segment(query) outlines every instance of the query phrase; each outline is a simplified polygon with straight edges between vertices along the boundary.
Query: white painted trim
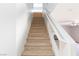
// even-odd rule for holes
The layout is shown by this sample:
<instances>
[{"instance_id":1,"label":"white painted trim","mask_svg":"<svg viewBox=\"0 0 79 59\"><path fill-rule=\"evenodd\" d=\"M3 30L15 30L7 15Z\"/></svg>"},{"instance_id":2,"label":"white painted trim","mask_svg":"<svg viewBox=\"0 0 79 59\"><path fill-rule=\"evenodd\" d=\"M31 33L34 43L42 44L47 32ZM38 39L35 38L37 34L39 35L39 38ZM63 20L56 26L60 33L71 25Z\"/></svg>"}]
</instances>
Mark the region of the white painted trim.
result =
<instances>
[{"instance_id":1,"label":"white painted trim","mask_svg":"<svg viewBox=\"0 0 79 59\"><path fill-rule=\"evenodd\" d=\"M50 40L52 47L52 52L55 56L59 56L59 53L58 48L54 39L54 34L56 33L52 32L51 34L50 29L48 23L49 25L49 23L48 19L50 19L45 16L47 15L44 16L45 20L45 23L47 26L48 31ZM51 24L50 26L51 28ZM51 29L51 30L52 30L53 29Z\"/></svg>"},{"instance_id":2,"label":"white painted trim","mask_svg":"<svg viewBox=\"0 0 79 59\"><path fill-rule=\"evenodd\" d=\"M56 50L56 51L54 50L55 53L58 53L59 56L63 55L63 56L67 56L68 55L68 56L73 56L73 55L76 55L76 51L73 46L75 46L76 44L75 42L66 32L53 18L49 18L53 16L49 16L50 15L45 13L46 16L48 21L47 22L50 23L51 26L53 31L53 29L59 40L59 49ZM60 45L62 41L62 42L67 44L68 48L65 49L65 52L63 53L61 45ZM55 41L52 42L52 46L56 46L54 49L58 46L56 45L55 44L53 45L53 42L55 43ZM52 41L54 39L50 37ZM51 36L51 34L49 34ZM65 54L65 52L67 53ZM74 53L72 53L73 51ZM58 51L58 52L55 52ZM52 35L54 35L52 34Z\"/></svg>"}]
</instances>

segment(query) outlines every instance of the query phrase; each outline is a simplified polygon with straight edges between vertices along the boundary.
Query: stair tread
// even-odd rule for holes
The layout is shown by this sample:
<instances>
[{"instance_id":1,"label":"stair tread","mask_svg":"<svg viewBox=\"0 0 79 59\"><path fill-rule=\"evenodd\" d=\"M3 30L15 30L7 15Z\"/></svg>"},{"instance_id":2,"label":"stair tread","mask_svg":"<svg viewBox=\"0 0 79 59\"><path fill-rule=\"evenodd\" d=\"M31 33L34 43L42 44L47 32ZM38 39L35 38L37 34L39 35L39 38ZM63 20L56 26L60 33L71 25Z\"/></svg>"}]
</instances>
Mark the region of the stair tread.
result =
<instances>
[{"instance_id":1,"label":"stair tread","mask_svg":"<svg viewBox=\"0 0 79 59\"><path fill-rule=\"evenodd\" d=\"M30 50L35 51L49 51L53 48L46 46L48 47L44 47L38 46L40 47L31 46L33 47L29 46L24 48L26 49L23 51L32 51Z\"/></svg>"},{"instance_id":2,"label":"stair tread","mask_svg":"<svg viewBox=\"0 0 79 59\"><path fill-rule=\"evenodd\" d=\"M30 42L32 41L33 42L41 42L42 41L49 42L49 40L47 39L30 39L26 41Z\"/></svg>"},{"instance_id":3,"label":"stair tread","mask_svg":"<svg viewBox=\"0 0 79 59\"><path fill-rule=\"evenodd\" d=\"M50 41L47 29L44 22L44 18L42 17L33 17L32 25L31 26L27 40L27 42L24 46L24 50L22 54L22 56L52 56L53 55L52 51L52 47ZM37 16L37 15L36 14L36 16Z\"/></svg>"},{"instance_id":4,"label":"stair tread","mask_svg":"<svg viewBox=\"0 0 79 59\"><path fill-rule=\"evenodd\" d=\"M51 55L52 56L53 55L51 51L51 50L46 51L48 50L41 50L37 51L31 50L32 51L25 50L27 51L24 51L23 55L40 55L38 56L45 55Z\"/></svg>"},{"instance_id":5,"label":"stair tread","mask_svg":"<svg viewBox=\"0 0 79 59\"><path fill-rule=\"evenodd\" d=\"M27 43L26 45L31 46L50 46L50 43L47 44L46 42L41 43L37 42L38 43L32 42L31 43Z\"/></svg>"},{"instance_id":6,"label":"stair tread","mask_svg":"<svg viewBox=\"0 0 79 59\"><path fill-rule=\"evenodd\" d=\"M42 40L50 39L47 37L30 37L27 39L38 39L36 40L40 39L44 39Z\"/></svg>"},{"instance_id":7,"label":"stair tread","mask_svg":"<svg viewBox=\"0 0 79 59\"><path fill-rule=\"evenodd\" d=\"M47 35L28 35L31 37L47 37Z\"/></svg>"},{"instance_id":8,"label":"stair tread","mask_svg":"<svg viewBox=\"0 0 79 59\"><path fill-rule=\"evenodd\" d=\"M28 49L29 48L33 49L34 47L34 49L38 48L45 49L49 49L53 47L49 46L27 46L24 48Z\"/></svg>"}]
</instances>

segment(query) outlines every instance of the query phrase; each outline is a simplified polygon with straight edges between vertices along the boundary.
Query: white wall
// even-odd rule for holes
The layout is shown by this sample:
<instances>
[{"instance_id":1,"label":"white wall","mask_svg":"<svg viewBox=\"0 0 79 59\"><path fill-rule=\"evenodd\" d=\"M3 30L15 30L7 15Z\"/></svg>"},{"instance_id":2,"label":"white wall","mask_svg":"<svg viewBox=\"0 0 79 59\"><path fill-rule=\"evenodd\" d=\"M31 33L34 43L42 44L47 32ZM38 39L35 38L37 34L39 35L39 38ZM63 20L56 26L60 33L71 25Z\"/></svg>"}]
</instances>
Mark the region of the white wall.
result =
<instances>
[{"instance_id":1,"label":"white wall","mask_svg":"<svg viewBox=\"0 0 79 59\"><path fill-rule=\"evenodd\" d=\"M31 23L31 19L32 21L31 16L30 10L32 5L26 4L18 4L17 7L19 6L19 9L17 9L21 11L17 13L21 13L20 14L19 16L21 16L17 18L16 21L16 43L17 55L21 55L21 52L22 54L24 47L25 42L26 44L26 39L28 35L29 30ZM20 5L21 5L21 6L20 7Z\"/></svg>"},{"instance_id":2,"label":"white wall","mask_svg":"<svg viewBox=\"0 0 79 59\"><path fill-rule=\"evenodd\" d=\"M52 44L52 52L53 50L52 54L56 56L58 55L58 51L56 43L54 37L55 33L52 28L52 26L49 22L48 20L50 19L45 15L44 16L45 20L44 18L45 22L45 24L46 24L49 35L51 46Z\"/></svg>"},{"instance_id":3,"label":"white wall","mask_svg":"<svg viewBox=\"0 0 79 59\"><path fill-rule=\"evenodd\" d=\"M16 32L15 33L16 29L15 31L16 21L16 11L15 13L16 9L16 4L1 4L0 2L0 55L16 55L16 47L15 49L16 45L16 34L15 36Z\"/></svg>"},{"instance_id":4,"label":"white wall","mask_svg":"<svg viewBox=\"0 0 79 59\"><path fill-rule=\"evenodd\" d=\"M65 23L70 22L79 23L79 19L78 21L79 17L79 4L77 3L45 3L47 4L43 4L45 9L47 9L47 10L51 16L52 15L58 22L63 23L64 22Z\"/></svg>"},{"instance_id":5,"label":"white wall","mask_svg":"<svg viewBox=\"0 0 79 59\"><path fill-rule=\"evenodd\" d=\"M64 16L65 17L64 13L65 14L65 12L67 13L70 13L66 11L64 11L61 9L61 7L58 7L59 5L58 6L56 6L56 8L54 9L52 8L53 4L51 6L52 9L51 10L52 10L52 12L50 12L50 9L48 7L47 10L48 10L48 15L49 15L49 17L51 17L51 19L55 19L56 21L61 22L61 21L66 21L66 19L61 20L59 17L61 17L62 18L62 16ZM71 53L71 55L75 55L75 53L74 52L76 51L72 47L68 47L69 45L68 45L67 48L65 48L66 50L59 49L62 50L61 52L62 53L62 51L67 52L67 54L66 55L69 55L68 53ZM75 31L76 29L73 28L72 31L70 29L65 27L67 29L69 30L69 33L71 33L74 36L74 34L73 33L77 33L78 32L78 29L77 29L77 32ZM69 7L70 5L67 5L63 7L64 10L70 9L66 7ZM72 14L71 15L67 14L68 16L71 16L72 18L77 18L74 16L74 17L72 17ZM70 52L69 48L73 49L71 50L73 53ZM59 26L58 27L60 27L59 29L60 29L61 32L61 27ZM74 14L76 11L72 12ZM61 45L62 48L64 44ZM72 39L71 42L74 42ZM78 40L78 36L76 36ZM70 39L66 41L70 41ZM63 6L62 4L59 4ZM64 32L62 28L62 31ZM50 36L53 35L53 33ZM78 15L76 14L77 17ZM76 6L78 6L77 4ZM57 8L59 8L58 10ZM63 54L64 56L65 54ZM50 29L50 28L47 28ZM61 33L64 34L64 33ZM78 35L78 34L75 34ZM61 16L61 15L63 15ZM70 20L70 21L72 21ZM50 38L52 38L50 37ZM53 41L53 42L55 42ZM62 42L60 41L62 43ZM73 9L74 9L74 8ZM75 10L76 10L76 9ZM61 11L62 10L62 11ZM77 12L78 12L78 11ZM49 12L50 12L50 13ZM63 14L62 14L63 13ZM58 16L59 16L59 17ZM66 16L67 17L67 16ZM57 24L58 25L58 24ZM72 33L73 32L73 33ZM65 35L66 36L66 35ZM66 37L67 38L67 37ZM52 41L51 41L52 42ZM70 43L70 42L69 42ZM55 51L54 51L55 52ZM68 51L69 51L69 52Z\"/></svg>"},{"instance_id":6,"label":"white wall","mask_svg":"<svg viewBox=\"0 0 79 59\"><path fill-rule=\"evenodd\" d=\"M20 43L18 42L21 42L25 33L24 33L26 28L24 28L28 26L26 25L28 20L29 12L31 7L29 8L26 6L29 4L22 4L8 3L0 3L0 55L11 55L11 56L19 54L18 53L19 50L20 52L20 46L19 45Z\"/></svg>"},{"instance_id":7,"label":"white wall","mask_svg":"<svg viewBox=\"0 0 79 59\"><path fill-rule=\"evenodd\" d=\"M78 21L79 17L79 4L77 3L70 3L72 4L68 3L64 3L62 4L58 4L54 10L53 9L53 13L52 11L51 13L56 20L60 22L71 22L69 21L73 22L72 21L74 22L78 22L79 24L79 19Z\"/></svg>"},{"instance_id":8,"label":"white wall","mask_svg":"<svg viewBox=\"0 0 79 59\"><path fill-rule=\"evenodd\" d=\"M34 3L32 8L32 12L42 12L43 10L43 3Z\"/></svg>"},{"instance_id":9,"label":"white wall","mask_svg":"<svg viewBox=\"0 0 79 59\"><path fill-rule=\"evenodd\" d=\"M71 4L65 3L67 4L58 4L54 10L53 9L53 13L52 11L50 15L51 15L61 24L65 26L63 26L64 28L72 37L77 43L79 42L78 37L79 39L78 32L79 34L78 28L79 30L79 26L72 26L72 23L77 24L79 23L79 4L78 3L74 3L73 5L73 3ZM74 34L73 35L73 33L74 33Z\"/></svg>"},{"instance_id":10,"label":"white wall","mask_svg":"<svg viewBox=\"0 0 79 59\"><path fill-rule=\"evenodd\" d=\"M55 8L57 4L58 3L44 3L43 6L45 7L43 7L50 15L51 11L52 13Z\"/></svg>"},{"instance_id":11,"label":"white wall","mask_svg":"<svg viewBox=\"0 0 79 59\"><path fill-rule=\"evenodd\" d=\"M48 4L49 6L46 7L49 12L48 14L51 15L55 20L58 21L60 24L63 25L65 30L70 34L76 42L79 42L79 40L78 39L79 37L78 37L78 33L79 33L78 29L79 29L79 25L78 26L72 26L73 24L79 24L79 4L78 3L59 3L59 4L54 4L54 3ZM71 31L71 29L74 29ZM72 34L73 32L74 34ZM71 27L69 28L69 27ZM46 5L47 5L47 4ZM54 5L55 5L55 6ZM52 7L53 6L53 7Z\"/></svg>"}]
</instances>

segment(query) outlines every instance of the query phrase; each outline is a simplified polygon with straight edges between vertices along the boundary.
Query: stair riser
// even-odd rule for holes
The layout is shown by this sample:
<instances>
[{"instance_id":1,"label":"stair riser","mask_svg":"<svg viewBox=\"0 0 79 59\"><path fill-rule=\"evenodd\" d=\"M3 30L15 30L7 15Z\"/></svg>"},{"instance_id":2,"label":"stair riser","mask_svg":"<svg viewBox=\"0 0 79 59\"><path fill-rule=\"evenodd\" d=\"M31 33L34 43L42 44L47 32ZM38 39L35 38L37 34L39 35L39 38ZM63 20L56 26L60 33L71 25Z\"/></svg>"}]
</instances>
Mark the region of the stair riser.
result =
<instances>
[{"instance_id":1,"label":"stair riser","mask_svg":"<svg viewBox=\"0 0 79 59\"><path fill-rule=\"evenodd\" d=\"M47 28L46 29L45 22L44 22L44 18L41 16L42 15L41 13L39 14L38 15L40 15L40 17L36 17L37 15L36 15L38 13L34 14L35 16L33 17L32 25L31 25L30 31L29 31L28 39L27 39L27 43L24 45L24 50L22 54L23 56L52 56L53 54L52 54L52 48L47 30ZM41 15L40 14L41 14Z\"/></svg>"}]
</instances>

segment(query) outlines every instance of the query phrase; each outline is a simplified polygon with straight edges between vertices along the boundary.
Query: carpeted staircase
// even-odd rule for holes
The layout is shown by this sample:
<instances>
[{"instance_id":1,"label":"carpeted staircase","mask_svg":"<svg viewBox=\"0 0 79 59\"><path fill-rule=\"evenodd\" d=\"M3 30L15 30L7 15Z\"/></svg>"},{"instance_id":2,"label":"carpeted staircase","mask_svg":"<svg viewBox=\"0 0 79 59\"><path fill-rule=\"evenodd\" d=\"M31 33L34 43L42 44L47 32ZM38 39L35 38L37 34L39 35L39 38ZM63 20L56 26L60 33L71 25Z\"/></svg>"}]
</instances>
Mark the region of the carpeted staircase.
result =
<instances>
[{"instance_id":1,"label":"carpeted staircase","mask_svg":"<svg viewBox=\"0 0 79 59\"><path fill-rule=\"evenodd\" d=\"M35 13L37 14L33 14L33 19L30 30L27 41L24 47L24 52L23 50L22 56L52 56L53 54L51 45L48 33L44 20L44 18L43 18L41 13Z\"/></svg>"}]
</instances>

